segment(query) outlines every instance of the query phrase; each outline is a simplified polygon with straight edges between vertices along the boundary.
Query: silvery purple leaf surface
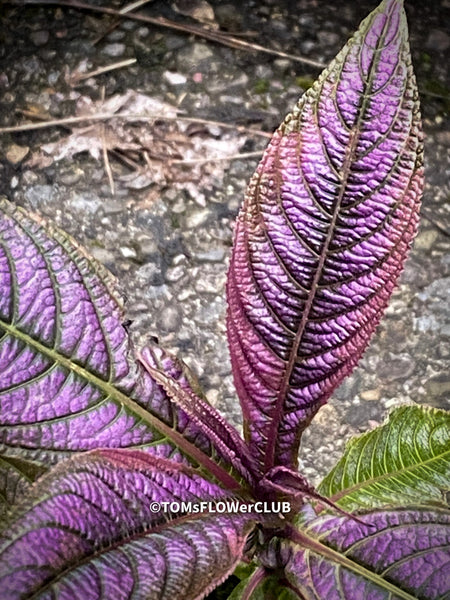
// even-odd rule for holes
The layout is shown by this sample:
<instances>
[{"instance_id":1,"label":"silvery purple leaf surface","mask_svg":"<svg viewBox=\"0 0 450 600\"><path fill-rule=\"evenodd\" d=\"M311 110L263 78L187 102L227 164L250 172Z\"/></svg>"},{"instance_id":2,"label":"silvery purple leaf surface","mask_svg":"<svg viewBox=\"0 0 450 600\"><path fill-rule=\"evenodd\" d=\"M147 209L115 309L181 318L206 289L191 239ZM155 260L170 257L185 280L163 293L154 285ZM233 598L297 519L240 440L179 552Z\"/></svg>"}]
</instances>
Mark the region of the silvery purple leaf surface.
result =
<instances>
[{"instance_id":1,"label":"silvery purple leaf surface","mask_svg":"<svg viewBox=\"0 0 450 600\"><path fill-rule=\"evenodd\" d=\"M336 517L328 516L319 518L298 535L298 543L285 569L288 580L301 593L304 600L337 600L352 599L389 600L434 600L447 597L449 589L448 573L450 538L450 516L448 511L419 507L403 509L374 511L359 517L367 526L346 517Z\"/></svg>"},{"instance_id":2,"label":"silvery purple leaf surface","mask_svg":"<svg viewBox=\"0 0 450 600\"><path fill-rule=\"evenodd\" d=\"M400 0L384 0L303 97L275 134L249 186L237 223L233 252L228 278L228 335L235 381L244 414L247 437L264 473L275 465L296 465L300 434L343 378L350 373L364 351L393 290L417 226L422 184L422 139L417 91L411 64L404 11Z\"/></svg>"},{"instance_id":3,"label":"silvery purple leaf surface","mask_svg":"<svg viewBox=\"0 0 450 600\"><path fill-rule=\"evenodd\" d=\"M176 597L185 599L196 598L203 591L220 583L234 568L240 559L247 535L252 527L252 518L245 515L218 516L214 517L200 513L188 516L170 515L155 509L155 503L216 500L231 497L222 488L203 479L189 467L137 451L123 450L98 450L61 463L34 486L33 492L18 505L5 532L0 537L0 588L2 597L13 600L25 597L66 600L154 598L172 600Z\"/></svg>"},{"instance_id":4,"label":"silvery purple leaf surface","mask_svg":"<svg viewBox=\"0 0 450 600\"><path fill-rule=\"evenodd\" d=\"M171 402L163 390L134 358L128 335L122 324L124 317L121 299L114 278L96 262L86 256L68 236L49 225L27 216L6 201L1 201L0 210L0 447L4 455L4 464L11 466L3 481L11 487L12 474L51 464L73 453L103 447L138 447L159 456L186 461L189 456L197 463L212 467L210 456L215 453L210 441L183 411ZM225 484L233 488L233 478L219 466L214 473L222 473ZM28 461L26 469L21 469L20 460Z\"/></svg>"},{"instance_id":5,"label":"silvery purple leaf surface","mask_svg":"<svg viewBox=\"0 0 450 600\"><path fill-rule=\"evenodd\" d=\"M146 346L139 354L139 360L155 381L160 383L174 404L181 409L212 443L213 448L217 449L221 457L225 457L229 465L231 465L243 476L246 481L251 481L254 467L253 461L246 444L235 428L228 423L206 400L200 396L200 390L194 391L197 386L195 382L190 382L184 371L181 363L158 346Z\"/></svg>"}]
</instances>

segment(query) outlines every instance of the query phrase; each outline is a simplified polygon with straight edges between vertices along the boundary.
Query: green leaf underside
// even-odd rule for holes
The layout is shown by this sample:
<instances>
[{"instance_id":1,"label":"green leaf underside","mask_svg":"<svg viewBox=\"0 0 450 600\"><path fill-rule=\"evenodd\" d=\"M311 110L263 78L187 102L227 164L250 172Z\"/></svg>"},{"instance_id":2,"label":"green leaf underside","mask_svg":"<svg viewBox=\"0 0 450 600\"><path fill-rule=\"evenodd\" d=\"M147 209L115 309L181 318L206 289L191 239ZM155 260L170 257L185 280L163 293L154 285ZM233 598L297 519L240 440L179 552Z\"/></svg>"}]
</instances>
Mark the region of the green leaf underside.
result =
<instances>
[{"instance_id":1,"label":"green leaf underside","mask_svg":"<svg viewBox=\"0 0 450 600\"><path fill-rule=\"evenodd\" d=\"M266 575L263 580L259 583L250 596L250 600L299 600L300 597L292 590L287 587L277 575ZM228 600L242 600L251 580L250 576L239 583L228 598Z\"/></svg>"},{"instance_id":2,"label":"green leaf underside","mask_svg":"<svg viewBox=\"0 0 450 600\"><path fill-rule=\"evenodd\" d=\"M441 504L445 503L445 495L450 488L450 413L441 410L416 406L403 406L392 411L386 424L350 441L341 459L321 483L318 489L319 493L331 499L347 511L385 506L400 506L430 503Z\"/></svg>"}]
</instances>

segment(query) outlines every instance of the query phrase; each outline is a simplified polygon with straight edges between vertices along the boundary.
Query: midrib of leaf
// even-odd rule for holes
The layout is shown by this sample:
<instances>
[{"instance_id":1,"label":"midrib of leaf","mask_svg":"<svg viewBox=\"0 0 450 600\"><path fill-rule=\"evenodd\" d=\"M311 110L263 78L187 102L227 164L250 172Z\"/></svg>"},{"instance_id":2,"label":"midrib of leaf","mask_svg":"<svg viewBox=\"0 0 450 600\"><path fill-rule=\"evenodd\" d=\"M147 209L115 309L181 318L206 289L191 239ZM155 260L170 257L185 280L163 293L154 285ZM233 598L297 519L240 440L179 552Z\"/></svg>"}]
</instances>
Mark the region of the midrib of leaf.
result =
<instances>
[{"instance_id":1,"label":"midrib of leaf","mask_svg":"<svg viewBox=\"0 0 450 600\"><path fill-rule=\"evenodd\" d=\"M274 466L278 430L284 413L284 403L290 387L290 381L298 352L315 298L319 283L328 254L328 249L333 238L348 178L351 172L351 166L354 161L356 149L361 131L360 127L363 122L369 99L365 92L370 89L373 82L378 61L378 51L384 42L387 27L390 21L388 17L378 39L371 64L368 78L364 85L361 105L356 122L350 134L350 140L343 163L341 171L341 184L331 220L319 261L298 329L295 336L276 400L267 437L267 445L265 451L264 472L268 471Z\"/></svg>"},{"instance_id":2,"label":"midrib of leaf","mask_svg":"<svg viewBox=\"0 0 450 600\"><path fill-rule=\"evenodd\" d=\"M141 419L145 424L161 433L170 440L184 453L205 469L206 475L209 479L213 473L214 477L230 490L240 489L240 484L231 475L175 430L150 413L109 382L104 380L52 349L47 347L32 337L0 319L0 327L13 337L20 340L30 347L66 369L74 373L95 386L114 402L122 406Z\"/></svg>"},{"instance_id":3,"label":"midrib of leaf","mask_svg":"<svg viewBox=\"0 0 450 600\"><path fill-rule=\"evenodd\" d=\"M337 493L330 498L333 502L337 502L344 497L349 496L353 493L365 487L370 487L374 484L385 481L402 474L407 473L431 464L436 461L445 460L448 455L448 457L450 462L450 449L440 454L434 456L419 463L411 464L402 468L399 468L394 471L386 472L379 475L355 484Z\"/></svg>"},{"instance_id":4,"label":"midrib of leaf","mask_svg":"<svg viewBox=\"0 0 450 600\"><path fill-rule=\"evenodd\" d=\"M411 465L402 469L398 469L394 472L386 473L361 482L337 493L330 498L333 502L338 503L338 501L344 497L350 496L353 493L365 487L370 487L374 484L388 480L404 473L412 472L416 469L420 468L437 460L445 458L448 454L450 458L450 450L439 455L422 462L418 465Z\"/></svg>"},{"instance_id":5,"label":"midrib of leaf","mask_svg":"<svg viewBox=\"0 0 450 600\"><path fill-rule=\"evenodd\" d=\"M368 569L344 555L323 544L316 539L310 537L305 533L297 529L291 528L289 532L289 537L294 543L299 545L302 549L306 548L330 560L334 563L350 570L356 574L382 588L399 598L403 600L417 600L417 597L410 594L384 579L379 575Z\"/></svg>"}]
</instances>

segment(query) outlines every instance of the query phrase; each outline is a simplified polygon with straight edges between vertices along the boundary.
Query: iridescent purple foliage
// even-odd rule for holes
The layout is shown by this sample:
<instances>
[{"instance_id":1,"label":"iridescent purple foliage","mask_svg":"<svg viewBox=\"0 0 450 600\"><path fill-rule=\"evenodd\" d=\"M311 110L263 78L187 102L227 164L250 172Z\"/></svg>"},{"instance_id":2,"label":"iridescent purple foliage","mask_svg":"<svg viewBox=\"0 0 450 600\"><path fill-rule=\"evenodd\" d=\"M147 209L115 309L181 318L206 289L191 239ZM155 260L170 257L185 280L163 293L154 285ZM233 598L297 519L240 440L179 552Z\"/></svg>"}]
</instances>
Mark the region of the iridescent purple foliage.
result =
<instances>
[{"instance_id":1,"label":"iridescent purple foliage","mask_svg":"<svg viewBox=\"0 0 450 600\"><path fill-rule=\"evenodd\" d=\"M183 364L156 345L135 352L123 323L125 317L115 279L64 233L4 201L0 201L0 450L0 488L10 508L0 535L0 595L7 600L201 599L222 583L242 560L254 563L254 570L236 589L232 600L261 598L275 580L290 598L325 600L444 598L450 591L445 565L449 562L450 514L439 499L448 484L442 483L445 418L429 413L416 429L422 438L401 442L398 425L384 426L382 437L399 441L391 463L366 450L346 471L345 460L328 480L331 498L321 497L296 469L300 436L319 408L360 359L383 312L400 273L416 228L423 182L422 141L418 96L409 53L406 19L401 0L383 0L276 131L250 183L238 220L228 278L228 335L234 378L244 417L245 439L203 398L197 384ZM208 502L236 501L248 511L234 514L210 514L185 508L164 513L161 503ZM375 485L392 484L405 488L412 504L400 507L389 493L368 504ZM256 513L254 502L290 500L290 514ZM439 461L426 501L414 481L420 461L425 488L428 471ZM351 504L365 508L344 514L337 504L351 492ZM405 421L404 413L397 413L394 425ZM423 410L409 417L420 421Z\"/></svg>"},{"instance_id":2,"label":"iridescent purple foliage","mask_svg":"<svg viewBox=\"0 0 450 600\"><path fill-rule=\"evenodd\" d=\"M285 120L275 134L250 183L238 221L228 281L228 336L235 380L247 426L249 443L253 453L258 456L262 471L268 471L274 464L296 465L300 434L343 378L350 373L364 351L393 290L417 226L422 183L422 139L417 91L409 54L405 17L399 1L383 2L383 11L371 16Z\"/></svg>"}]
</instances>

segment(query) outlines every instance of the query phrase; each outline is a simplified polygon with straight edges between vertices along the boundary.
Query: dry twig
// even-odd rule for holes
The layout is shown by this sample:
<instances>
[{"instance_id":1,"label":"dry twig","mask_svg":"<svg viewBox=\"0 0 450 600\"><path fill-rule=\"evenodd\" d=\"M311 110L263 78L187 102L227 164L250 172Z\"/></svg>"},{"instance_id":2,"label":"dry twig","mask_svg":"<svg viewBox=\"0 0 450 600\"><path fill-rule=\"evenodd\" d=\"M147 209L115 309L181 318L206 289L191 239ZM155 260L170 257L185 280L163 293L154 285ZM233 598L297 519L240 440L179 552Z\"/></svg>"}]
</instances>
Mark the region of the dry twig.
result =
<instances>
[{"instance_id":1,"label":"dry twig","mask_svg":"<svg viewBox=\"0 0 450 600\"><path fill-rule=\"evenodd\" d=\"M272 49L240 39L234 36L225 35L219 31L215 31L193 25L184 24L162 17L152 17L138 13L130 13L122 14L121 12L111 8L91 5L77 0L7 0L9 4L20 5L28 4L39 5L56 5L60 7L65 7L112 15L119 18L124 18L149 23L157 26L176 30L191 34L232 48L250 51L262 52L309 65L318 69L322 69L325 65L318 61Z\"/></svg>"},{"instance_id":2,"label":"dry twig","mask_svg":"<svg viewBox=\"0 0 450 600\"><path fill-rule=\"evenodd\" d=\"M115 194L115 187L113 175L109 159L108 153L108 149L106 141L105 123L102 123L101 127L102 149L102 154L105 171L106 172L110 188L111 194L113 197ZM101 91L101 99L103 103L105 99L105 88L106 87L102 86Z\"/></svg>"},{"instance_id":3,"label":"dry twig","mask_svg":"<svg viewBox=\"0 0 450 600\"><path fill-rule=\"evenodd\" d=\"M119 12L122 14L126 14L140 7L145 4L153 0L138 0L122 8ZM94 40L93 44L96 44L115 29L120 23L120 19L117 19L116 21Z\"/></svg>"},{"instance_id":4,"label":"dry twig","mask_svg":"<svg viewBox=\"0 0 450 600\"><path fill-rule=\"evenodd\" d=\"M218 121L214 121L191 117L175 116L174 117L158 114L151 115L134 113L120 112L114 113L108 112L106 113L96 113L91 115L81 116L76 116L59 119L44 121L37 123L27 123L19 125L0 128L0 134L11 133L34 130L51 127L63 126L86 122L105 121L117 118L139 120L182 121L190 123L195 123L223 128L237 131L241 133L246 133L270 139L272 137L272 133L251 128Z\"/></svg>"},{"instance_id":5,"label":"dry twig","mask_svg":"<svg viewBox=\"0 0 450 600\"><path fill-rule=\"evenodd\" d=\"M76 85L80 82L95 76L114 70L128 66L136 63L136 58L123 60L109 65L101 67L89 72L80 75L76 75L72 80L73 81L72 85Z\"/></svg>"},{"instance_id":6,"label":"dry twig","mask_svg":"<svg viewBox=\"0 0 450 600\"><path fill-rule=\"evenodd\" d=\"M190 165L203 164L217 162L223 162L258 157L263 154L263 150L250 152L233 154L221 157L215 157L196 159L178 159L170 160L171 164L180 165Z\"/></svg>"}]
</instances>

